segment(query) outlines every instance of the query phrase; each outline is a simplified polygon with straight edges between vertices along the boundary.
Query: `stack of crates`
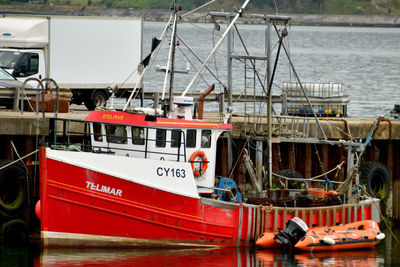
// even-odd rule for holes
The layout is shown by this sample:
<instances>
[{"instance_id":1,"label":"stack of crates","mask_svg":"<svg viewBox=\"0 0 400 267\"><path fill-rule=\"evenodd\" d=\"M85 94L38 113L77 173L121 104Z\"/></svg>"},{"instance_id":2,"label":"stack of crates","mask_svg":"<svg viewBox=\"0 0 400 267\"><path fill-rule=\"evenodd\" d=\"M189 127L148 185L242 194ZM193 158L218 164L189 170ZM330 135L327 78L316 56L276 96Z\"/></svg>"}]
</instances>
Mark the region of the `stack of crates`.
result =
<instances>
[{"instance_id":1,"label":"stack of crates","mask_svg":"<svg viewBox=\"0 0 400 267\"><path fill-rule=\"evenodd\" d=\"M340 116L342 117L347 115L347 104L349 101L348 96L344 95L343 84L330 82L331 83L301 83L311 103L315 113L319 116ZM290 115L312 115L312 110L309 106L299 83L293 82L283 82L283 90L287 96L287 113Z\"/></svg>"}]
</instances>

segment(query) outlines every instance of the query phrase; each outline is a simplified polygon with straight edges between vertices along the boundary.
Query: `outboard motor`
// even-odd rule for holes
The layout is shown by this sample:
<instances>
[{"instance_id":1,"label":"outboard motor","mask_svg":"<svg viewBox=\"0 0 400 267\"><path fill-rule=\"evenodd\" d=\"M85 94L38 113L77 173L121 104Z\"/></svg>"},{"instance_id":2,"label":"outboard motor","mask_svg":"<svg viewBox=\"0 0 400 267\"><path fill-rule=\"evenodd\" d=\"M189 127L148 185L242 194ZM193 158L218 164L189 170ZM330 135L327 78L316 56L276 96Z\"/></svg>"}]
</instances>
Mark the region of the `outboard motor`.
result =
<instances>
[{"instance_id":1,"label":"outboard motor","mask_svg":"<svg viewBox=\"0 0 400 267\"><path fill-rule=\"evenodd\" d=\"M308 230L308 228L304 221L297 217L293 218L287 222L287 227L286 229L275 234L274 238L277 242L282 244L283 248L287 249L293 247L301 238L305 236Z\"/></svg>"}]
</instances>

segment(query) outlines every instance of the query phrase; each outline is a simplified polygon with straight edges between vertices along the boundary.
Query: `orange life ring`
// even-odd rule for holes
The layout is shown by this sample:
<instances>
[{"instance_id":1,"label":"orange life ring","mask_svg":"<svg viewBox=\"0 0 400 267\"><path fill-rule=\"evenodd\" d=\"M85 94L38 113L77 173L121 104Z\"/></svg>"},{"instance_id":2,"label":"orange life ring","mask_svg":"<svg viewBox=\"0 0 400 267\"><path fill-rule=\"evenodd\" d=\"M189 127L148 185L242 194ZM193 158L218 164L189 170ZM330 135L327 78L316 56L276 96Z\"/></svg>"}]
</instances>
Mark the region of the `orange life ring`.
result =
<instances>
[{"instance_id":1,"label":"orange life ring","mask_svg":"<svg viewBox=\"0 0 400 267\"><path fill-rule=\"evenodd\" d=\"M205 173L208 167L208 161L204 151L203 151L197 150L199 151L196 151L190 156L189 161L191 164L191 168L192 166L194 176L197 177L201 176L204 172ZM196 162L200 162L200 169L195 168L194 163ZM197 158L201 158L200 159L199 161L194 160Z\"/></svg>"}]
</instances>

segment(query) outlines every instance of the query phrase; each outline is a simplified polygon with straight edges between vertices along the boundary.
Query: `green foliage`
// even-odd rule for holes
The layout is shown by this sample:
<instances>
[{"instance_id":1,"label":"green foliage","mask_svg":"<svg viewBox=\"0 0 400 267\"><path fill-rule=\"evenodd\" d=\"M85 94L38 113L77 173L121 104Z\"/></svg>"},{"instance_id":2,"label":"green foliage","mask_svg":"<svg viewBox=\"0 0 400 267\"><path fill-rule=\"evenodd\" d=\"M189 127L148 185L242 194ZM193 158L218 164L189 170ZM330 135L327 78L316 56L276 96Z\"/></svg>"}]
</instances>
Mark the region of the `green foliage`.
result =
<instances>
[{"instance_id":1,"label":"green foliage","mask_svg":"<svg viewBox=\"0 0 400 267\"><path fill-rule=\"evenodd\" d=\"M400 15L400 0L377 0L373 1L369 0L273 0L251 0L249 5L247 11L251 13L259 13L274 14L277 8L279 13L296 13L319 14L381 14ZM135 8L158 9L168 9L173 0L0 0L0 7L5 8L24 3L29 3L30 7L37 6L34 9L46 8L51 4L55 7L59 5L66 5L84 7L89 6L103 8L103 7L112 8ZM205 10L223 10L228 12L233 11L234 7L238 8L245 0L219 0L208 6ZM183 5L184 10L190 10L209 2L209 0L177 0L178 5Z\"/></svg>"}]
</instances>

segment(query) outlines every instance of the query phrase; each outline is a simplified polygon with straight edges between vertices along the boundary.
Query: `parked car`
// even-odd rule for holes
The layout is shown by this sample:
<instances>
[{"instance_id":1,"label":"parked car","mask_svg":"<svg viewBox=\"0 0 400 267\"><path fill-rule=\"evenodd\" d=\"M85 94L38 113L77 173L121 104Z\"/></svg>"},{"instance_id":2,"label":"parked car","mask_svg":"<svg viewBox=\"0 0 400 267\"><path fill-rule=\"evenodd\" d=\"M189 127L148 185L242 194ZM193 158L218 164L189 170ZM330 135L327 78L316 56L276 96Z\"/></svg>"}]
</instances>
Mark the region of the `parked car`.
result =
<instances>
[{"instance_id":1,"label":"parked car","mask_svg":"<svg viewBox=\"0 0 400 267\"><path fill-rule=\"evenodd\" d=\"M0 106L2 106L8 108L13 108L15 93L16 88L22 88L24 83L20 81L13 77L12 75L2 68L0 68ZM29 89L29 95L31 96L35 94L36 94L36 90L34 90L33 86L29 84L25 85L25 89Z\"/></svg>"}]
</instances>

